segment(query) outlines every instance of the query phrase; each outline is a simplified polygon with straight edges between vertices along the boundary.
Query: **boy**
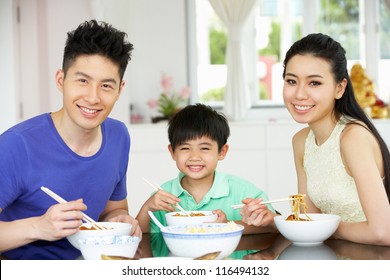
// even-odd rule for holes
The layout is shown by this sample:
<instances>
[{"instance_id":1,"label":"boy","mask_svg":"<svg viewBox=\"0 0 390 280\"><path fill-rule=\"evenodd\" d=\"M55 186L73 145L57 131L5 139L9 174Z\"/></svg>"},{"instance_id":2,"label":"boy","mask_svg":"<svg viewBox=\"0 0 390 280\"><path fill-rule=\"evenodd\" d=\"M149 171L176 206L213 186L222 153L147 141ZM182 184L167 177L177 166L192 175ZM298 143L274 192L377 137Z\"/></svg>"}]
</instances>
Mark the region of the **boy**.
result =
<instances>
[{"instance_id":1,"label":"boy","mask_svg":"<svg viewBox=\"0 0 390 280\"><path fill-rule=\"evenodd\" d=\"M154 211L155 216L166 226L165 213L171 211L176 211L175 206L178 202L187 211L213 210L218 216L217 222L227 222L229 219L245 226L244 234L275 231L275 227L259 227L249 226L241 221L240 211L231 208L232 205L241 203L244 199L249 197L267 201L267 195L253 184L241 178L216 171L218 161L224 159L229 149L227 142L230 132L229 126L225 117L208 106L201 104L189 105L175 114L169 122L168 132L169 144L168 149L180 172L178 177L161 185L162 190L158 191L147 200L141 208L137 218L143 232L159 232L158 228L148 216L147 211ZM276 214L272 206L268 205L269 209L265 206L266 212L271 218Z\"/></svg>"}]
</instances>

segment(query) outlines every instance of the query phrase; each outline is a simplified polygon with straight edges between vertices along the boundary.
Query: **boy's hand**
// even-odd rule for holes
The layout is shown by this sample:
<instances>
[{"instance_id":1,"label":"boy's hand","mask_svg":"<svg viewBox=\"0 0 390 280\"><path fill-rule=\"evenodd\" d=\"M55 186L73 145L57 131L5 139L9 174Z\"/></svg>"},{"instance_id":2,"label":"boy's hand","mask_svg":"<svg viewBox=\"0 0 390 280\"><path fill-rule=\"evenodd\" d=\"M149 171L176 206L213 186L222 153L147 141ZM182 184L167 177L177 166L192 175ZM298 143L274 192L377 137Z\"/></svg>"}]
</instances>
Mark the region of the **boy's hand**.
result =
<instances>
[{"instance_id":1,"label":"boy's hand","mask_svg":"<svg viewBox=\"0 0 390 280\"><path fill-rule=\"evenodd\" d=\"M226 216L226 215L222 210L218 209L217 210L213 210L212 213L217 215L218 216L216 221L214 222L217 223L226 223L228 222Z\"/></svg>"},{"instance_id":2,"label":"boy's hand","mask_svg":"<svg viewBox=\"0 0 390 280\"><path fill-rule=\"evenodd\" d=\"M173 195L163 190L159 190L147 200L145 204L146 204L149 210L154 212L155 211L162 210L166 211L171 212L176 210L174 206L172 205L175 205L180 202L180 199Z\"/></svg>"}]
</instances>

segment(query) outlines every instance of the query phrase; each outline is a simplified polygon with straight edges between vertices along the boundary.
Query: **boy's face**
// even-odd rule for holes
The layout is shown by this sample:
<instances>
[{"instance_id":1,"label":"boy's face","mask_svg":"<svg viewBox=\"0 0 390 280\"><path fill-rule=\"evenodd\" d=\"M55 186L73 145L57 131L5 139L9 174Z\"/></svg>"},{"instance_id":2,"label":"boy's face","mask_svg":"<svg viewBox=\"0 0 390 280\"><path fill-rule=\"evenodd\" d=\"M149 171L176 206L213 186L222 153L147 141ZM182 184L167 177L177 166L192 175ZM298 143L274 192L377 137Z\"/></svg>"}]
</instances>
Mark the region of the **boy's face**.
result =
<instances>
[{"instance_id":1,"label":"boy's face","mask_svg":"<svg viewBox=\"0 0 390 280\"><path fill-rule=\"evenodd\" d=\"M62 70L57 71L56 78L57 87L63 94L63 105L64 119L67 123L85 130L89 130L97 128L105 120L112 110L115 103L118 99L121 91L124 85L124 81L120 82L119 67L106 57L98 55L83 55L76 58L74 62L69 68L65 76Z\"/></svg>"},{"instance_id":2,"label":"boy's face","mask_svg":"<svg viewBox=\"0 0 390 280\"><path fill-rule=\"evenodd\" d=\"M215 169L216 169L219 160L224 159L226 154L228 150L228 145L223 146L220 152L218 150L218 145L216 141L210 139L210 138L205 136L193 140L189 140L177 146L174 153L171 146L169 146L169 150L174 161L176 161L176 164L179 170L184 173L189 177L193 179L203 179L207 177L211 177L213 179Z\"/></svg>"}]
</instances>

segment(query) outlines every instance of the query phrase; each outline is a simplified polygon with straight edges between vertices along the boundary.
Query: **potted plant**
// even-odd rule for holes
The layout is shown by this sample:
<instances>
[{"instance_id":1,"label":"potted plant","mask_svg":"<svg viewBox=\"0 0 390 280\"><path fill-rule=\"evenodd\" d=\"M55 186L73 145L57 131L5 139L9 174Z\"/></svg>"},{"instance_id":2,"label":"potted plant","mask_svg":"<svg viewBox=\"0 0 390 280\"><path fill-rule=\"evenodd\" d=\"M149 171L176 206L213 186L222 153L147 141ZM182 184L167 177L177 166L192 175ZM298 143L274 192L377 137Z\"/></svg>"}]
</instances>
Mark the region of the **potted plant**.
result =
<instances>
[{"instance_id":1,"label":"potted plant","mask_svg":"<svg viewBox=\"0 0 390 280\"><path fill-rule=\"evenodd\" d=\"M163 89L158 98L159 99L150 99L147 103L149 107L153 109L156 108L160 115L152 117L152 123L158 122L162 120L169 120L172 116L186 105L188 104L188 102L190 91L189 87L183 87L180 92L174 90L173 83L173 79L170 75L162 74L161 81L161 85Z\"/></svg>"}]
</instances>

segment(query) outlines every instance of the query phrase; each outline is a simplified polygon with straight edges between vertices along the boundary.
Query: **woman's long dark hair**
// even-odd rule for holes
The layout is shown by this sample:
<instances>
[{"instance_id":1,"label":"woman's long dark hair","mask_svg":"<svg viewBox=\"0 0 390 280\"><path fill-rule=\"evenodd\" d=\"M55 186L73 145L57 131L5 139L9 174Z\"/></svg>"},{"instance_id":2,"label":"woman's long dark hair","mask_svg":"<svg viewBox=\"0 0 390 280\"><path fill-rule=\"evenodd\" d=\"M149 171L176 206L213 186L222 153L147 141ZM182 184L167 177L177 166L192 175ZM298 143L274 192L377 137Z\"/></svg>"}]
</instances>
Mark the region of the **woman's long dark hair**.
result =
<instances>
[{"instance_id":1,"label":"woman's long dark hair","mask_svg":"<svg viewBox=\"0 0 390 280\"><path fill-rule=\"evenodd\" d=\"M337 42L330 37L320 33L311 34L294 43L288 51L283 63L284 67L283 76L283 80L285 77L286 69L285 68L289 60L296 55L304 55L308 54L325 60L329 62L332 68L332 72L337 83L341 82L344 79L348 80L344 95L335 102L334 114L337 120L342 116L344 116L352 121L354 120L363 122L377 140L380 146L384 167L384 184L388 199L390 203L390 155L388 147L374 125L356 101L354 92L347 68L347 62L344 48Z\"/></svg>"}]
</instances>

